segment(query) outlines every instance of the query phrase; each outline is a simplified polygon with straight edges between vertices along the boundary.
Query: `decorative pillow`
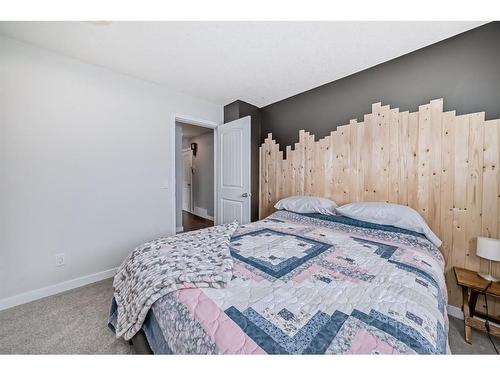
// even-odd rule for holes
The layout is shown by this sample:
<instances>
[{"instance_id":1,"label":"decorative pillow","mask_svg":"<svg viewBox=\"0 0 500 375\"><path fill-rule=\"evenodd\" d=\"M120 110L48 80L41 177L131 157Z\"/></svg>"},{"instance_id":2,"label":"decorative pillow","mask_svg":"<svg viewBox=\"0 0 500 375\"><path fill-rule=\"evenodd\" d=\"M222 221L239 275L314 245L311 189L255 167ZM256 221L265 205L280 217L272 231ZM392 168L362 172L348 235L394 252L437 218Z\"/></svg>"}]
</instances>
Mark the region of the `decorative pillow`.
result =
<instances>
[{"instance_id":1,"label":"decorative pillow","mask_svg":"<svg viewBox=\"0 0 500 375\"><path fill-rule=\"evenodd\" d=\"M285 210L294 212L299 213L318 213L328 215L335 215L335 207L337 207L336 203L326 198L321 197L309 196L293 196L282 199L276 203L275 208L279 210Z\"/></svg>"},{"instance_id":2,"label":"decorative pillow","mask_svg":"<svg viewBox=\"0 0 500 375\"><path fill-rule=\"evenodd\" d=\"M344 216L359 220L377 224L388 225L424 234L427 238L431 242L437 247L441 246L442 242L432 231L418 212L411 208L406 206L395 204L380 202L357 202L344 205L340 207L336 208L336 212Z\"/></svg>"}]
</instances>

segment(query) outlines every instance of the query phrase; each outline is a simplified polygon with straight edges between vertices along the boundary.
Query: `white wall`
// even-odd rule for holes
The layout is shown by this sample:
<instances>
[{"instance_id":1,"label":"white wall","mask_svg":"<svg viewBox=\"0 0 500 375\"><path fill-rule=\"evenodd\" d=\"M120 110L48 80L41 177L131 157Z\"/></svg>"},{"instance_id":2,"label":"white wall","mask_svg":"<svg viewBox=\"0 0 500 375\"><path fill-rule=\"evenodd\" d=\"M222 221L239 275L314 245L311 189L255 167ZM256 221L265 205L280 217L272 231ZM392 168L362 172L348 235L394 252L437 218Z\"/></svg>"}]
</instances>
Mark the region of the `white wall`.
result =
<instances>
[{"instance_id":1,"label":"white wall","mask_svg":"<svg viewBox=\"0 0 500 375\"><path fill-rule=\"evenodd\" d=\"M190 149L191 142L191 138L186 138L185 136L183 137L182 138L182 150L189 149Z\"/></svg>"},{"instance_id":2,"label":"white wall","mask_svg":"<svg viewBox=\"0 0 500 375\"><path fill-rule=\"evenodd\" d=\"M192 184L193 194L193 209L195 214L202 215L206 211L206 215L213 217L214 215L214 131L189 139L189 143L197 143L197 153L195 157L193 157L193 179Z\"/></svg>"},{"instance_id":3,"label":"white wall","mask_svg":"<svg viewBox=\"0 0 500 375\"><path fill-rule=\"evenodd\" d=\"M175 112L221 123L223 106L167 90L158 86L8 39L0 36L0 237L0 307L7 297L116 267L137 244L170 233L174 208L170 203L176 187L169 180L174 163L170 151L171 113ZM66 266L55 267L55 253L66 253ZM166 183L169 189L161 188Z\"/></svg>"}]
</instances>

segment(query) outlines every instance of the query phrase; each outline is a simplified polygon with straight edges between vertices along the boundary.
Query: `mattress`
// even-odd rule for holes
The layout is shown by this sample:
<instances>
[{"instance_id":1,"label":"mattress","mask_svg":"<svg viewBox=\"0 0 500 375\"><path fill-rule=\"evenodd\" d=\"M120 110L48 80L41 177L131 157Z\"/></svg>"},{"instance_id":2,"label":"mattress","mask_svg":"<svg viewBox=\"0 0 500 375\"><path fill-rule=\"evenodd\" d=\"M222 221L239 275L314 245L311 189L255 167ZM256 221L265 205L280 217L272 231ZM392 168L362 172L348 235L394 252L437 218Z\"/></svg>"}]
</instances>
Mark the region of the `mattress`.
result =
<instances>
[{"instance_id":1,"label":"mattress","mask_svg":"<svg viewBox=\"0 0 500 375\"><path fill-rule=\"evenodd\" d=\"M183 289L171 293L154 302L142 327L152 352L158 354L449 354L448 338L447 295L444 274L444 260L439 250L422 235L402 229L363 222L340 216L306 215L279 210L264 220L241 226L231 240L231 254L235 261L232 280L224 289L200 288ZM116 313L115 304L110 315L111 327Z\"/></svg>"}]
</instances>

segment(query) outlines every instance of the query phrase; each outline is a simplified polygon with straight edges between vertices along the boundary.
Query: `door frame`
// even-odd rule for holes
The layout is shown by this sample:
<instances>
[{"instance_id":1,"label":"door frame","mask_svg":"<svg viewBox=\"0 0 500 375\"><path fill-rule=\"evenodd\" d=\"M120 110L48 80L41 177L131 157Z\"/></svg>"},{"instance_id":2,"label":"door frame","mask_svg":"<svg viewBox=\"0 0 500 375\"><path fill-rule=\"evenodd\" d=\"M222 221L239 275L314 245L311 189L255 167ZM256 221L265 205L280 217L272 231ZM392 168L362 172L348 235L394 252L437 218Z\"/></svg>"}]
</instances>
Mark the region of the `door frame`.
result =
<instances>
[{"instance_id":1,"label":"door frame","mask_svg":"<svg viewBox=\"0 0 500 375\"><path fill-rule=\"evenodd\" d=\"M217 223L218 216L217 199L217 192L218 170L217 166L218 162L217 153L218 123L213 121L201 119L189 115L185 115L177 113L172 113L170 124L171 124L169 133L170 137L170 158L172 167L170 173L170 179L172 186L169 190L171 191L170 198L171 211L170 218L171 222L170 229L170 233L175 234L176 232L176 184L176 172L175 153L176 149L175 144L176 132L175 134L176 122L180 122L212 129L213 130L214 144L214 220L214 224Z\"/></svg>"}]
</instances>

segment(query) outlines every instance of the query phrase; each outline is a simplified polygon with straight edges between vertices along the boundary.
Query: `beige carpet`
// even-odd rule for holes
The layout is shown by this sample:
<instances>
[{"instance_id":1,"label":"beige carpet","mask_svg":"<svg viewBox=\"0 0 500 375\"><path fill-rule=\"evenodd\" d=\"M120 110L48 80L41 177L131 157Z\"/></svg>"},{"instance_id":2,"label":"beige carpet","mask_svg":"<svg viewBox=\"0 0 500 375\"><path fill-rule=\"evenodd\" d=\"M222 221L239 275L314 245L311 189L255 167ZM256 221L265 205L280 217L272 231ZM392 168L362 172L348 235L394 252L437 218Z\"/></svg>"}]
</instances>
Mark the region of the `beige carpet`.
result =
<instances>
[{"instance_id":1,"label":"beige carpet","mask_svg":"<svg viewBox=\"0 0 500 375\"><path fill-rule=\"evenodd\" d=\"M112 295L112 278L72 290L61 294L49 297L6 310L0 312L0 353L36 353L59 354L126 354L131 353L131 346L125 341L116 339L113 333L107 326L107 321Z\"/></svg>"},{"instance_id":2,"label":"beige carpet","mask_svg":"<svg viewBox=\"0 0 500 375\"><path fill-rule=\"evenodd\" d=\"M112 280L108 279L103 281L6 310L0 312L0 354L11 353L86 354L128 354L133 353L133 348L125 341L116 339L114 335L107 327L107 320L112 293ZM468 345L463 339L463 322L455 318L450 318L450 330L449 337L452 353L459 354L495 354L494 350L486 335L476 331L473 332L473 345ZM499 348L500 340L495 339Z\"/></svg>"}]
</instances>

